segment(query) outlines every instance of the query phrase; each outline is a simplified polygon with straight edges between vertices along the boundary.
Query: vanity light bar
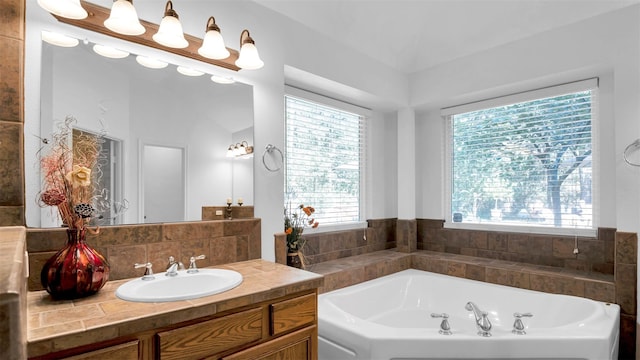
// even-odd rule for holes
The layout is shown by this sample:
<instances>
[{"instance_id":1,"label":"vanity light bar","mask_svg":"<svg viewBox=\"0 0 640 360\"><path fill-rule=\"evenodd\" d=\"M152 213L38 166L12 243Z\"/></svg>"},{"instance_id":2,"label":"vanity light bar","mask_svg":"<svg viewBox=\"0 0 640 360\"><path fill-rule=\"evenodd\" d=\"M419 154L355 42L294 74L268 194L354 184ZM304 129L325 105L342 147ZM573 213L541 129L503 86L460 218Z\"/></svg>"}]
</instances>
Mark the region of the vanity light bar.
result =
<instances>
[{"instance_id":1,"label":"vanity light bar","mask_svg":"<svg viewBox=\"0 0 640 360\"><path fill-rule=\"evenodd\" d=\"M183 34L189 45L184 48L171 48L163 46L155 42L152 37L159 29L159 25L140 19L140 23L144 26L146 30L143 34L135 36L124 35L112 31L104 26L104 21L107 20L110 14L110 9L106 8L84 1L80 1L81 5L90 14L84 19L72 19L52 14L58 21L85 29L142 45L169 52L182 56L235 71L241 70L235 63L239 56L239 51L232 49L227 49L230 53L229 57L225 59L210 59L199 54L197 50L202 42L202 40L194 36L187 34Z\"/></svg>"}]
</instances>

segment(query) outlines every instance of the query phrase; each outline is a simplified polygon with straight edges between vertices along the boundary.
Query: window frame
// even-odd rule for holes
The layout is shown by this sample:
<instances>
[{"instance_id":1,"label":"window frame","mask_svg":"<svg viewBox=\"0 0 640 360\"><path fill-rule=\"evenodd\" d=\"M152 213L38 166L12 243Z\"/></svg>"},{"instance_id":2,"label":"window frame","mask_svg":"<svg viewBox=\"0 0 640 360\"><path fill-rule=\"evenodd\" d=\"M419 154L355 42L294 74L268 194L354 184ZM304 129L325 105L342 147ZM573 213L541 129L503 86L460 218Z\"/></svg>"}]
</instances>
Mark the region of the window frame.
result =
<instances>
[{"instance_id":1,"label":"window frame","mask_svg":"<svg viewBox=\"0 0 640 360\"><path fill-rule=\"evenodd\" d=\"M445 122L444 161L444 172L443 176L444 188L443 197L444 227L454 229L476 230L558 235L596 236L599 223L600 206L599 191L600 182L599 161L600 157L599 140L599 78L592 78L531 90L445 108L441 109L441 116ZM591 116L592 176L591 190L592 194L592 219L591 228L572 228L566 227L562 228L551 226L538 226L522 224L470 223L452 222L452 187L453 169L452 164L453 146L453 138L452 119L454 115L485 109L562 95L586 90L592 90Z\"/></svg>"},{"instance_id":2,"label":"window frame","mask_svg":"<svg viewBox=\"0 0 640 360\"><path fill-rule=\"evenodd\" d=\"M336 224L325 224L321 223L319 227L315 228L308 228L304 231L309 234L358 229L362 229L367 227L367 193L369 157L369 145L370 137L369 133L370 129L367 123L372 115L372 110L353 104L334 98L312 92L289 85L285 85L285 90L283 99L285 124L284 125L284 137L285 149L287 141L286 98L291 97L333 108L358 115L363 118L362 125L364 128L361 132L363 144L360 148L360 170L359 193L359 221ZM286 164L286 152L285 150L284 182L284 194L286 197L286 185L287 181ZM283 199L283 203L286 203L286 199Z\"/></svg>"}]
</instances>

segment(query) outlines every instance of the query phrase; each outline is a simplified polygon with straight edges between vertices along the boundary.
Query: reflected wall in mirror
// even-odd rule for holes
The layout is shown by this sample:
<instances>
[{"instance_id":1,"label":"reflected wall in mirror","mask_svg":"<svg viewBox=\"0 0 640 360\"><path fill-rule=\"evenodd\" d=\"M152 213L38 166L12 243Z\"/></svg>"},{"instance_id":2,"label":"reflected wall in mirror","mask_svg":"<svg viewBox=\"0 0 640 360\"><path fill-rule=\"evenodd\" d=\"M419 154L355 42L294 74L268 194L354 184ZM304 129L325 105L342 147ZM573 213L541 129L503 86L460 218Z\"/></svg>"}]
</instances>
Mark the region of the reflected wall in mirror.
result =
<instances>
[{"instance_id":1,"label":"reflected wall in mirror","mask_svg":"<svg viewBox=\"0 0 640 360\"><path fill-rule=\"evenodd\" d=\"M92 49L93 44L81 42L77 47L68 48L55 46L43 42L41 70L41 133L33 135L46 139L51 136L56 122L63 121L68 115L77 118L77 129L94 133L102 133L119 145L122 154L113 158L120 173L111 174L115 187L113 201L128 201L128 209L105 224L145 223L145 203L156 203L145 198L145 181L164 182L174 171L162 155L154 154L158 173L144 180L145 163L142 149L146 146L183 149L184 188L170 188L155 193L154 197L179 198L184 204L164 204L153 209L157 212L164 207L181 207L184 211L175 211L177 219L160 214L153 217L162 221L185 221L201 220L201 206L223 205L227 198L243 198L246 205L253 205L253 159L227 158L226 153L229 145L245 140L253 146L253 90L251 86L239 83L217 85L206 75L196 77L181 75L173 64L161 69L146 68L137 63L134 54L118 60L97 55ZM27 225L31 227L46 227L59 226L57 214L45 207L34 216L27 216ZM27 159L26 169L28 181L33 182L39 177L37 166L30 166L29 161L37 165L37 159ZM27 207L36 206L35 194L27 193Z\"/></svg>"}]
</instances>

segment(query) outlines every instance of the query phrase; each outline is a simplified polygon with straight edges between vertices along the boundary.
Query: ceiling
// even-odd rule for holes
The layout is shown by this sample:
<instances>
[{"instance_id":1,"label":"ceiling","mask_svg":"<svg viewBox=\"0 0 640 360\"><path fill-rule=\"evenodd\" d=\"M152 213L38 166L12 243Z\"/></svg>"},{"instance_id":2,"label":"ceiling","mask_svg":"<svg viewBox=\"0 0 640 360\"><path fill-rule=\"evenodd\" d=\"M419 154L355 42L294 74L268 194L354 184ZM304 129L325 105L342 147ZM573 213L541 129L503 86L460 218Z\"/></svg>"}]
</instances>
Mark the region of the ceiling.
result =
<instances>
[{"instance_id":1,"label":"ceiling","mask_svg":"<svg viewBox=\"0 0 640 360\"><path fill-rule=\"evenodd\" d=\"M377 0L254 0L258 3L303 24L308 27L404 73L409 74L462 57L592 17L640 2L640 0Z\"/></svg>"}]
</instances>

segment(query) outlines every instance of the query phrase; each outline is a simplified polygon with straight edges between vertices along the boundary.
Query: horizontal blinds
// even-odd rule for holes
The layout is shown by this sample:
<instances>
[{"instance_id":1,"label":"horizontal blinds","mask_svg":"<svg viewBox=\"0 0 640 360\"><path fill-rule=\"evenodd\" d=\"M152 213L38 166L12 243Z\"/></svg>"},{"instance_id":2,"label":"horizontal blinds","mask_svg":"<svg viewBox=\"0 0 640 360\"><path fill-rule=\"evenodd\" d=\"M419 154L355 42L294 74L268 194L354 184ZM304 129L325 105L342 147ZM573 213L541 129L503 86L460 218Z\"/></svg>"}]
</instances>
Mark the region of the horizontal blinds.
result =
<instances>
[{"instance_id":1,"label":"horizontal blinds","mask_svg":"<svg viewBox=\"0 0 640 360\"><path fill-rule=\"evenodd\" d=\"M324 224L338 224L360 221L360 212L361 182L364 148L364 116L291 96L285 96L286 114L286 158L285 162L287 205L294 207L301 203L316 208L315 219Z\"/></svg>"},{"instance_id":2,"label":"horizontal blinds","mask_svg":"<svg viewBox=\"0 0 640 360\"><path fill-rule=\"evenodd\" d=\"M566 94L461 113L451 114L451 217L457 222L486 222L553 226L558 227L589 228L593 227L592 208L592 123L593 93L591 89Z\"/></svg>"},{"instance_id":3,"label":"horizontal blinds","mask_svg":"<svg viewBox=\"0 0 640 360\"><path fill-rule=\"evenodd\" d=\"M441 115L446 116L490 108L540 99L558 96L571 93L588 90L595 90L598 86L599 78L592 78L559 85L503 96L445 108L441 109Z\"/></svg>"}]
</instances>

